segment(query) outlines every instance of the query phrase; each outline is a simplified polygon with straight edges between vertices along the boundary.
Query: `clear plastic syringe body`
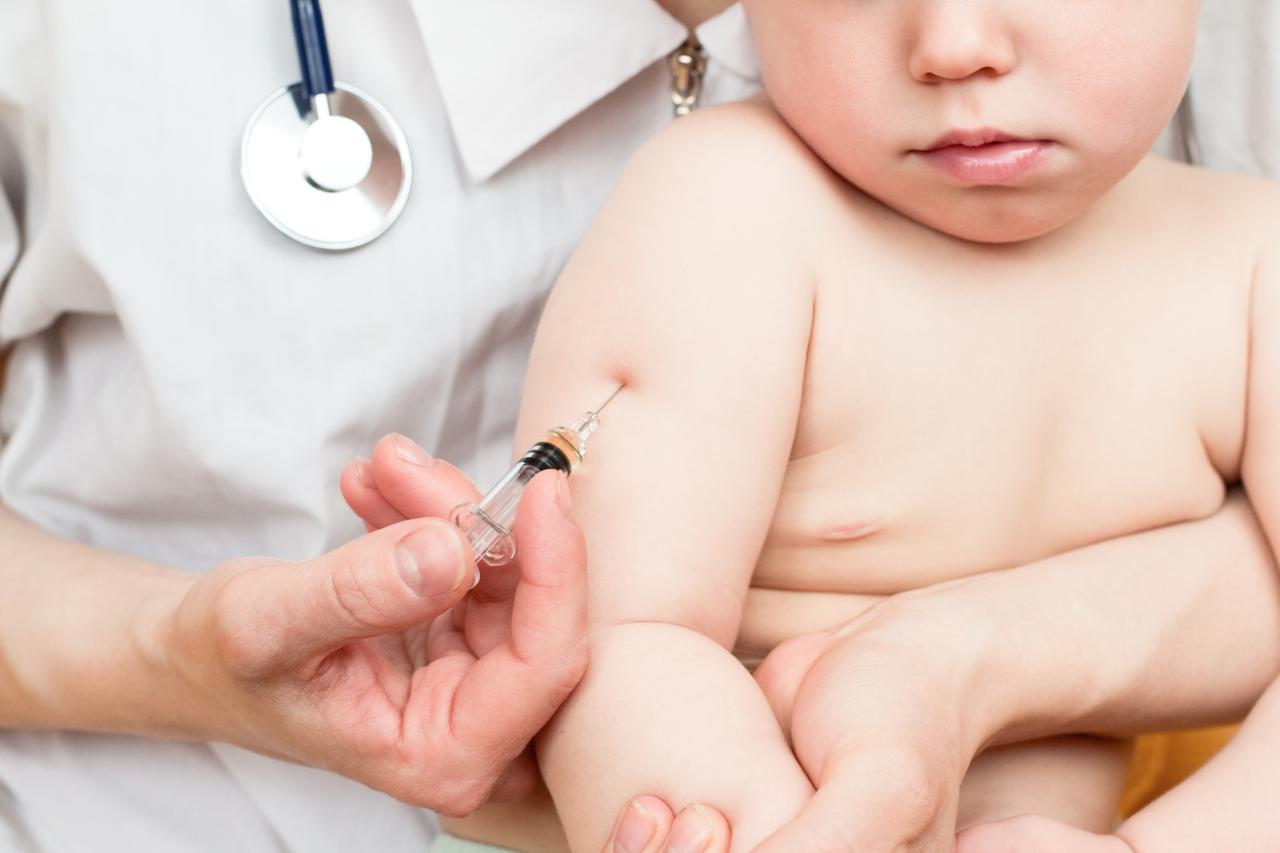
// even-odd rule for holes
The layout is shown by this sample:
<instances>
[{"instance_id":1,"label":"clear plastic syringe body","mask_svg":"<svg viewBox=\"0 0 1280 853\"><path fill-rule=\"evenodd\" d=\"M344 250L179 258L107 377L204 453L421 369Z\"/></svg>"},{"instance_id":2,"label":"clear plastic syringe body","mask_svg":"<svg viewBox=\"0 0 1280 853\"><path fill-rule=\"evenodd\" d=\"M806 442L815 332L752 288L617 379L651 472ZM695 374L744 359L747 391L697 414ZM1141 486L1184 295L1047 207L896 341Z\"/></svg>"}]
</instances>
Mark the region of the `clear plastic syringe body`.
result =
<instances>
[{"instance_id":1,"label":"clear plastic syringe body","mask_svg":"<svg viewBox=\"0 0 1280 853\"><path fill-rule=\"evenodd\" d=\"M535 443L479 502L462 504L454 509L452 519L468 538L478 565L501 566L515 557L515 542L512 532L517 507L527 485L541 471L555 469L570 475L586 457L586 441L598 424L597 410L584 415L568 427L558 427L548 431L539 442Z\"/></svg>"}]
</instances>

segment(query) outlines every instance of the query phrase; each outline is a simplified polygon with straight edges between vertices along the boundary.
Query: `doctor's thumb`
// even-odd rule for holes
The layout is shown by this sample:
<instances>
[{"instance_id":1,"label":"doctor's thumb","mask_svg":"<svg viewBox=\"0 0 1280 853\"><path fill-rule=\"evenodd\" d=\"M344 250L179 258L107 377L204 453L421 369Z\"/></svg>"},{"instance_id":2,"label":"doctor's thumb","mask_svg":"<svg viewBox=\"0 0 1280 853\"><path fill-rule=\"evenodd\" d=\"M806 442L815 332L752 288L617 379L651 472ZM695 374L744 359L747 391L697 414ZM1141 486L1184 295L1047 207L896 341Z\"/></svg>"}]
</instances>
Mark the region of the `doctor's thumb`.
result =
<instances>
[{"instance_id":1,"label":"doctor's thumb","mask_svg":"<svg viewBox=\"0 0 1280 853\"><path fill-rule=\"evenodd\" d=\"M402 522L364 536L307 563L301 581L305 588L298 603L305 609L294 628L296 641L309 652L327 652L354 640L394 633L427 623L456 604L472 586L475 568L470 548L458 528L443 519L429 518Z\"/></svg>"}]
</instances>

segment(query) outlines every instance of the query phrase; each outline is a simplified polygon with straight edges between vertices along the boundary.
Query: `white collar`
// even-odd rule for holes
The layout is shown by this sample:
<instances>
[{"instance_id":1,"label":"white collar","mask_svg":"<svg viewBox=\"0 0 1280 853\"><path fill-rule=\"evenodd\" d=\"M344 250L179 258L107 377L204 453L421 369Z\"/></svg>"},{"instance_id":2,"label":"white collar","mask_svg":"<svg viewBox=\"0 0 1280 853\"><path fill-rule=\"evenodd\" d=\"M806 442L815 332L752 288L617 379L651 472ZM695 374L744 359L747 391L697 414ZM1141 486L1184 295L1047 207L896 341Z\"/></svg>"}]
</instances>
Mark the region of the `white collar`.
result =
<instances>
[{"instance_id":1,"label":"white collar","mask_svg":"<svg viewBox=\"0 0 1280 853\"><path fill-rule=\"evenodd\" d=\"M576 115L676 48L687 36L687 29L652 0L412 0L460 154L471 178L484 181ZM741 6L735 4L697 29L698 37L709 56L740 76L759 79L759 66Z\"/></svg>"}]
</instances>

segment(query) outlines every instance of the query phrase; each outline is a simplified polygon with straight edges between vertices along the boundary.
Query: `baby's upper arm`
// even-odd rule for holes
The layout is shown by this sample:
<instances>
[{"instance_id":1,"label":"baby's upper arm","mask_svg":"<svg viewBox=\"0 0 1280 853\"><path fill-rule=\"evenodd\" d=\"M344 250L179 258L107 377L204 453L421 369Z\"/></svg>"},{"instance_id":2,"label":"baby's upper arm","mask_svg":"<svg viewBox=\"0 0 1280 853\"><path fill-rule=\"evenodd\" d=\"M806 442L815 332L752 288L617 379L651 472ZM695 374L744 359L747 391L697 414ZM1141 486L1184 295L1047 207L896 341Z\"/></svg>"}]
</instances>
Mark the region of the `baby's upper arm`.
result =
<instances>
[{"instance_id":1,"label":"baby's upper arm","mask_svg":"<svg viewBox=\"0 0 1280 853\"><path fill-rule=\"evenodd\" d=\"M1275 192L1276 202L1267 229L1268 237L1255 269L1250 306L1249 371L1245 441L1242 465L1242 478L1251 503L1267 536L1274 554L1280 555L1280 192Z\"/></svg>"},{"instance_id":2,"label":"baby's upper arm","mask_svg":"<svg viewBox=\"0 0 1280 853\"><path fill-rule=\"evenodd\" d=\"M812 309L812 285L787 199L805 193L801 176L812 167L784 127L762 106L737 105L679 121L653 141L635 158L555 287L537 334L518 431L520 447L544 430L598 404L620 384L626 387L604 412L587 460L572 481L577 520L588 536L592 622L663 621L693 627L727 646L734 640L743 597L775 505L798 417Z\"/></svg>"}]
</instances>

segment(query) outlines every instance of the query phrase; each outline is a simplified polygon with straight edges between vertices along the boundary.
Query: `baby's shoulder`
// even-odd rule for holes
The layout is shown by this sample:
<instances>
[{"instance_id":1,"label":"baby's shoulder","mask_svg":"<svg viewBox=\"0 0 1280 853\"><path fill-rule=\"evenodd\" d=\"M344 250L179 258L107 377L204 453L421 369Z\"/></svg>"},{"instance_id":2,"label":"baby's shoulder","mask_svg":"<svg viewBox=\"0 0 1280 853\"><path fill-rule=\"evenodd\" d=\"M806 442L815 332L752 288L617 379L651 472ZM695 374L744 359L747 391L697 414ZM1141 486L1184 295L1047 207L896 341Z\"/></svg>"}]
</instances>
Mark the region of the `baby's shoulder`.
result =
<instances>
[{"instance_id":1,"label":"baby's shoulder","mask_svg":"<svg viewBox=\"0 0 1280 853\"><path fill-rule=\"evenodd\" d=\"M831 179L766 102L750 101L703 109L672 122L636 152L555 286L552 299L555 304L573 304L582 316L614 318L607 327L642 344L681 329L696 329L703 338L717 335L718 316L730 308L740 320L747 315L797 319L796 326L807 324L811 311L815 230L807 225L822 218L813 200L824 192L820 185Z\"/></svg>"},{"instance_id":2,"label":"baby's shoulder","mask_svg":"<svg viewBox=\"0 0 1280 853\"><path fill-rule=\"evenodd\" d=\"M1157 199L1161 209L1181 217L1190 229L1248 252L1258 253L1280 249L1280 182L1262 177L1210 170L1152 156L1148 164L1149 170L1160 188Z\"/></svg>"},{"instance_id":3,"label":"baby's shoulder","mask_svg":"<svg viewBox=\"0 0 1280 853\"><path fill-rule=\"evenodd\" d=\"M673 214L686 213L713 227L718 223L748 234L754 222L778 238L790 231L801 233L807 229L793 227L820 219L847 188L790 128L766 98L761 97L705 108L672 122L642 146L630 162L619 185L619 192L634 196L667 193Z\"/></svg>"},{"instance_id":4,"label":"baby's shoulder","mask_svg":"<svg viewBox=\"0 0 1280 853\"><path fill-rule=\"evenodd\" d=\"M702 108L686 117L671 122L642 146L633 164L642 167L661 167L679 163L689 167L699 167L705 175L732 174L739 179L767 178L776 172L789 172L792 176L810 171L815 177L826 169L786 123L766 97L759 95L750 99ZM755 167L751 172L741 172L743 166Z\"/></svg>"}]
</instances>

